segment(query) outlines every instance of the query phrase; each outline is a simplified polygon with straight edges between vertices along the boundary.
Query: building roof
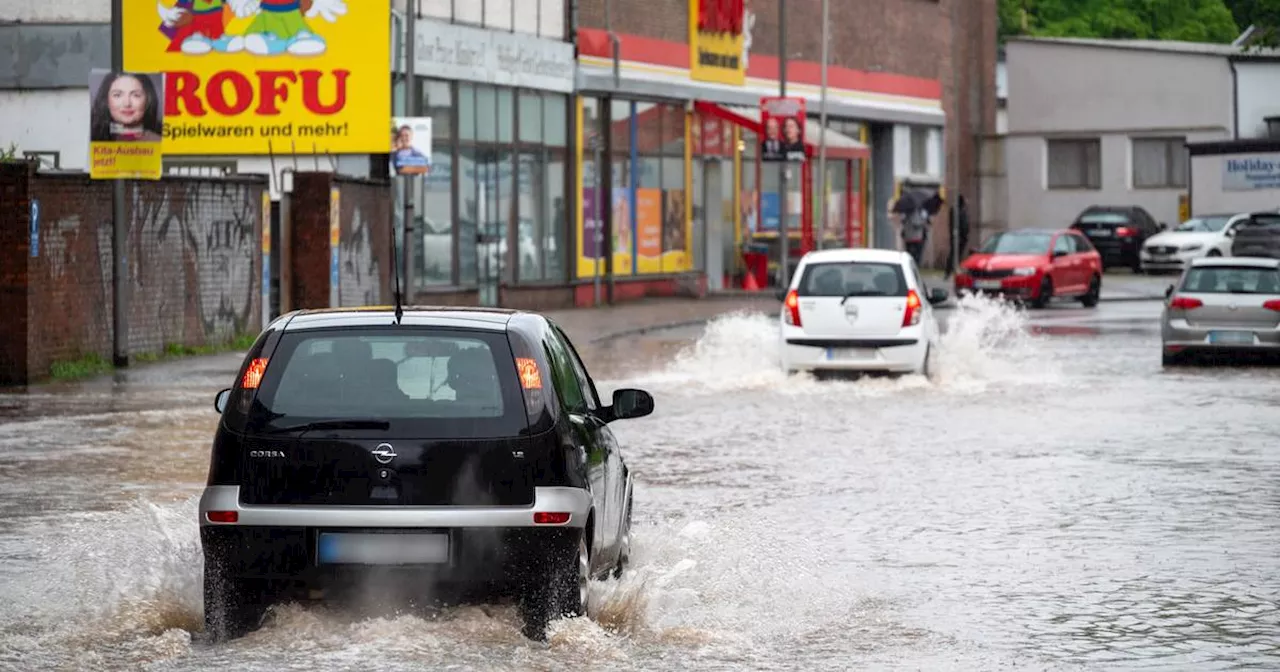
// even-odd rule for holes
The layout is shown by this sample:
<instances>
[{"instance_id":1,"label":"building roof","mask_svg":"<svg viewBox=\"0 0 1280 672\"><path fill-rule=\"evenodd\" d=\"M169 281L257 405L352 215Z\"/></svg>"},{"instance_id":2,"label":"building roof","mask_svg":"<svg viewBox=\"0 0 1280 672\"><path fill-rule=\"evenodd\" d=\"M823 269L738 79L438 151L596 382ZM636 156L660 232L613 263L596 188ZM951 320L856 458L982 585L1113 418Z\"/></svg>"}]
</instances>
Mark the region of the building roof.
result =
<instances>
[{"instance_id":1,"label":"building roof","mask_svg":"<svg viewBox=\"0 0 1280 672\"><path fill-rule=\"evenodd\" d=\"M1228 44L1191 42L1167 40L1115 39L1052 37L1010 37L1009 42L1052 44L1089 47L1127 49L1132 50L1197 55L1267 59L1280 59L1280 49L1269 49L1245 47Z\"/></svg>"}]
</instances>

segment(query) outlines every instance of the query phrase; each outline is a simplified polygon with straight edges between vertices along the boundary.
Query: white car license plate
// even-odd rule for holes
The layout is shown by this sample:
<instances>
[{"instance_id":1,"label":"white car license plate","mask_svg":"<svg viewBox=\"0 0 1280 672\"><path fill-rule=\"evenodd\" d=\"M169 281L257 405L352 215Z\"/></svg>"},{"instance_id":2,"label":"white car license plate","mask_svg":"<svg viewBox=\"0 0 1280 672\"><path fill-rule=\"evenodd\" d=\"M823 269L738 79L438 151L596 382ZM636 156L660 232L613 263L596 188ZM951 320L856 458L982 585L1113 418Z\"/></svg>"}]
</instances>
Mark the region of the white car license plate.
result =
<instances>
[{"instance_id":1,"label":"white car license plate","mask_svg":"<svg viewBox=\"0 0 1280 672\"><path fill-rule=\"evenodd\" d=\"M1089 231L1088 235L1091 237L1103 238L1112 236L1112 231L1108 229L1097 229Z\"/></svg>"},{"instance_id":2,"label":"white car license plate","mask_svg":"<svg viewBox=\"0 0 1280 672\"><path fill-rule=\"evenodd\" d=\"M1002 280L976 280L974 284L977 289L1000 289L1002 286Z\"/></svg>"},{"instance_id":3,"label":"white car license plate","mask_svg":"<svg viewBox=\"0 0 1280 672\"><path fill-rule=\"evenodd\" d=\"M1211 331L1208 335L1208 342L1212 344L1229 344L1238 345L1255 343L1255 336L1253 332L1243 331Z\"/></svg>"},{"instance_id":4,"label":"white car license plate","mask_svg":"<svg viewBox=\"0 0 1280 672\"><path fill-rule=\"evenodd\" d=\"M376 565L426 564L440 564L449 562L449 538L447 534L381 533L320 533L317 546L317 559L320 564L353 564Z\"/></svg>"},{"instance_id":5,"label":"white car license plate","mask_svg":"<svg viewBox=\"0 0 1280 672\"><path fill-rule=\"evenodd\" d=\"M841 360L864 360L873 358L875 353L875 349L863 348L828 348L826 351L826 359L830 361Z\"/></svg>"}]
</instances>

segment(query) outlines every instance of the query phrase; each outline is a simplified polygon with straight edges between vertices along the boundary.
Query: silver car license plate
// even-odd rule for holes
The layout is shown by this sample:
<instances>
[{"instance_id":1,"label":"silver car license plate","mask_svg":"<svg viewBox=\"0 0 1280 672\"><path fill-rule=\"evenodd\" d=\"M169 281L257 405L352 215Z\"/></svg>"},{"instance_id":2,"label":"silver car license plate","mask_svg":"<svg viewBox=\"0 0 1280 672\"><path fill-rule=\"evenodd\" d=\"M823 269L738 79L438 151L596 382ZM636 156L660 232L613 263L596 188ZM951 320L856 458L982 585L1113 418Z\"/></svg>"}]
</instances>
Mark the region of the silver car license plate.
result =
<instances>
[{"instance_id":1,"label":"silver car license plate","mask_svg":"<svg viewBox=\"0 0 1280 672\"><path fill-rule=\"evenodd\" d=\"M1089 237L1099 237L1097 238L1112 237L1112 231L1108 229L1096 229L1088 232Z\"/></svg>"},{"instance_id":2,"label":"silver car license plate","mask_svg":"<svg viewBox=\"0 0 1280 672\"><path fill-rule=\"evenodd\" d=\"M413 564L440 564L449 562L449 538L447 534L388 533L320 533L317 545L317 559L320 564L404 565Z\"/></svg>"},{"instance_id":3,"label":"silver car license plate","mask_svg":"<svg viewBox=\"0 0 1280 672\"><path fill-rule=\"evenodd\" d=\"M1208 335L1208 342L1212 344L1237 345L1251 345L1255 343L1255 336L1253 332L1245 331L1211 331Z\"/></svg>"},{"instance_id":4,"label":"silver car license plate","mask_svg":"<svg viewBox=\"0 0 1280 672\"><path fill-rule=\"evenodd\" d=\"M830 361L839 360L864 360L873 358L875 353L875 349L863 348L829 348L826 352L826 359Z\"/></svg>"},{"instance_id":5,"label":"silver car license plate","mask_svg":"<svg viewBox=\"0 0 1280 672\"><path fill-rule=\"evenodd\" d=\"M1002 281L998 280L976 280L974 284L977 289L1000 289L1002 286Z\"/></svg>"}]
</instances>

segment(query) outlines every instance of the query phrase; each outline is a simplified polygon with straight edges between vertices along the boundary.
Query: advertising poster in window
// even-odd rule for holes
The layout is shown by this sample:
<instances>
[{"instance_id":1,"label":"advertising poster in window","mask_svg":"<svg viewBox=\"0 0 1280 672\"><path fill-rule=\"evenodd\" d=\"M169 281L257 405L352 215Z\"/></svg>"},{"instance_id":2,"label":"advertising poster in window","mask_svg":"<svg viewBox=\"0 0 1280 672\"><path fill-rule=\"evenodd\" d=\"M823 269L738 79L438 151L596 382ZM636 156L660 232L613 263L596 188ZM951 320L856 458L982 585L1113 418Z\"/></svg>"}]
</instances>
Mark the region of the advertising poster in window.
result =
<instances>
[{"instance_id":1,"label":"advertising poster in window","mask_svg":"<svg viewBox=\"0 0 1280 672\"><path fill-rule=\"evenodd\" d=\"M666 190L663 195L662 244L662 271L668 273L692 270L692 255L689 249L690 235L686 210L686 193L682 190Z\"/></svg>"},{"instance_id":2,"label":"advertising poster in window","mask_svg":"<svg viewBox=\"0 0 1280 672\"><path fill-rule=\"evenodd\" d=\"M393 172L397 175L418 175L430 173L432 159L432 118L428 117L393 118L390 155Z\"/></svg>"},{"instance_id":3,"label":"advertising poster in window","mask_svg":"<svg viewBox=\"0 0 1280 672\"><path fill-rule=\"evenodd\" d=\"M804 134L806 116L805 99L795 97L766 97L761 99L760 109L763 131L760 150L762 161L778 162L782 161L802 163L806 160Z\"/></svg>"},{"instance_id":4,"label":"advertising poster in window","mask_svg":"<svg viewBox=\"0 0 1280 672\"><path fill-rule=\"evenodd\" d=\"M166 154L216 155L317 154L385 153L391 114L391 61L390 0L122 0L121 13L125 69L132 71L165 73L164 106L168 116L163 142Z\"/></svg>"},{"instance_id":5,"label":"advertising poster in window","mask_svg":"<svg viewBox=\"0 0 1280 672\"><path fill-rule=\"evenodd\" d=\"M664 238L663 193L660 189L650 188L637 188L636 193L636 216L637 234L636 238L637 254L637 273L660 273L663 269Z\"/></svg>"},{"instance_id":6,"label":"advertising poster in window","mask_svg":"<svg viewBox=\"0 0 1280 672\"><path fill-rule=\"evenodd\" d=\"M90 175L92 179L160 179L162 171L162 141L164 130L164 74L153 73L117 72L97 69L91 71L88 81L90 109Z\"/></svg>"},{"instance_id":7,"label":"advertising poster in window","mask_svg":"<svg viewBox=\"0 0 1280 672\"><path fill-rule=\"evenodd\" d=\"M629 190L624 188L615 188L607 192L612 201L612 216L614 253L613 258L613 270L615 275L630 275L632 267L632 241L631 210ZM596 199L596 190L591 186L582 189L583 197L583 230L580 239L580 255L578 261L578 278L590 278L595 276L597 261L603 258L603 239L598 244L596 234L602 224L602 213L598 213ZM600 263L599 273L603 275L607 269Z\"/></svg>"}]
</instances>

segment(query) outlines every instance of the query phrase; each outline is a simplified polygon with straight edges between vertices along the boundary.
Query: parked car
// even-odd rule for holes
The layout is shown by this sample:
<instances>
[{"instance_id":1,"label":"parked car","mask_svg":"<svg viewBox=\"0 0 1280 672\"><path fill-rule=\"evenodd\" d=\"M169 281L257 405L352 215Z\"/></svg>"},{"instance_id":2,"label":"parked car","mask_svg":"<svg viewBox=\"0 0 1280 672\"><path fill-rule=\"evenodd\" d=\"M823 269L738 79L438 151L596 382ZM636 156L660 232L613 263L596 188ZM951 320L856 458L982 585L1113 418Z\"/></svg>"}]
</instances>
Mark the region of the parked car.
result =
<instances>
[{"instance_id":1,"label":"parked car","mask_svg":"<svg viewBox=\"0 0 1280 672\"><path fill-rule=\"evenodd\" d=\"M949 293L943 288L927 288L912 257L905 252L874 249L837 249L811 252L803 256L794 273L790 287L782 293L780 344L782 366L785 372L808 371L820 376L836 372L866 372L931 374L940 332L931 305L946 301Z\"/></svg>"},{"instance_id":2,"label":"parked car","mask_svg":"<svg viewBox=\"0 0 1280 672\"><path fill-rule=\"evenodd\" d=\"M1103 269L1101 255L1082 234L1072 230L1022 229L997 233L988 238L981 248L963 261L953 281L957 295L975 292L996 295L1021 301L1029 301L1033 307L1044 308L1052 298L1068 297L1078 299L1086 307L1096 307L1100 295Z\"/></svg>"},{"instance_id":3,"label":"parked car","mask_svg":"<svg viewBox=\"0 0 1280 672\"><path fill-rule=\"evenodd\" d=\"M1231 255L1238 257L1251 257L1280 258L1280 212L1276 211L1253 212L1236 227L1231 248Z\"/></svg>"},{"instance_id":4,"label":"parked car","mask_svg":"<svg viewBox=\"0 0 1280 672\"><path fill-rule=\"evenodd\" d=\"M1280 258L1228 257L1194 259L1176 286L1169 286L1161 319L1162 347L1162 363L1167 366L1205 355L1234 358L1244 355L1280 355Z\"/></svg>"},{"instance_id":5,"label":"parked car","mask_svg":"<svg viewBox=\"0 0 1280 672\"><path fill-rule=\"evenodd\" d=\"M244 359L234 386L218 393L214 406L222 415L213 441L210 472L198 509L203 554L205 629L216 640L236 637L257 627L267 607L278 601L360 593L370 579L395 580L397 593L447 601L460 594L515 594L527 636L540 640L550 619L587 613L588 580L621 571L630 556L633 478L608 423L651 414L654 399L642 390L620 389L604 404L584 363L563 331L542 315L508 310L409 308L401 315L385 308L297 311L280 317L265 329Z\"/></svg>"},{"instance_id":6,"label":"parked car","mask_svg":"<svg viewBox=\"0 0 1280 672\"><path fill-rule=\"evenodd\" d=\"M1070 227L1084 234L1101 255L1104 267L1121 266L1130 268L1135 272L1141 272L1140 252L1145 241L1168 227L1158 223L1144 208L1137 206L1090 206L1080 213Z\"/></svg>"},{"instance_id":7,"label":"parked car","mask_svg":"<svg viewBox=\"0 0 1280 672\"><path fill-rule=\"evenodd\" d=\"M1250 218L1247 213L1223 213L1203 215L1189 219L1172 230L1161 232L1146 240L1142 248L1141 263L1143 272L1182 271L1191 260L1203 257L1231 256L1233 237L1238 226Z\"/></svg>"}]
</instances>

